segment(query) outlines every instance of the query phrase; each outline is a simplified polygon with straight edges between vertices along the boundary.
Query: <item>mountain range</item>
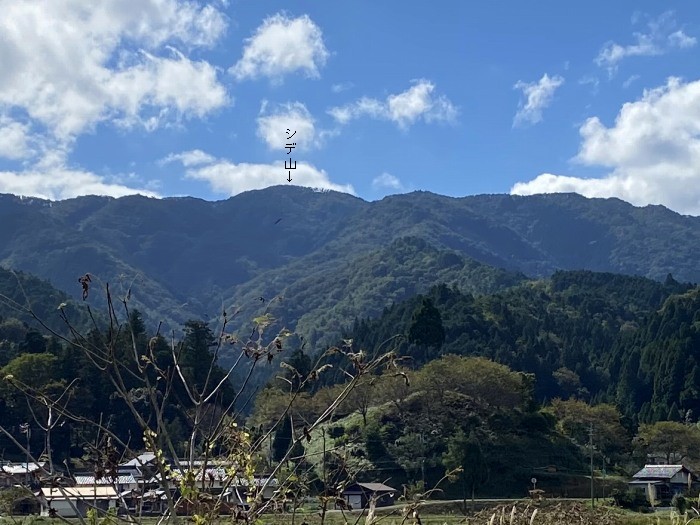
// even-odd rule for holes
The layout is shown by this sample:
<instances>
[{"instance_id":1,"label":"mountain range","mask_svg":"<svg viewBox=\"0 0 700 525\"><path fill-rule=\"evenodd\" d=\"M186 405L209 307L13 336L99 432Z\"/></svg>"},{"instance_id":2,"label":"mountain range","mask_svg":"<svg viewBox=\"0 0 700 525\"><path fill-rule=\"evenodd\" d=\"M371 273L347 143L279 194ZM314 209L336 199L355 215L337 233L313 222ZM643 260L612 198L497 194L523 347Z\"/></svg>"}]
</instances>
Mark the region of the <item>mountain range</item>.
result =
<instances>
[{"instance_id":1,"label":"mountain range","mask_svg":"<svg viewBox=\"0 0 700 525\"><path fill-rule=\"evenodd\" d=\"M251 319L256 312L267 309L286 327L298 330L315 343L329 343L357 317L375 316L393 304L442 282L473 293L490 293L528 279L547 276L558 270L584 269L636 275L662 280L671 272L678 281L700 281L700 218L680 215L661 206L636 207L617 199L588 199L572 193L530 196L483 195L454 198L423 192L395 195L371 203L347 194L288 186L280 186L244 193L223 201L212 202L191 198L154 199L138 196L115 198L89 196L55 202L0 194L0 266L32 273L80 300L79 276L90 273L93 289L108 282L115 295L128 297L154 328L161 319L170 330L189 318L212 320L233 305L242 306L241 319ZM100 306L99 294L93 293L87 300Z\"/></svg>"}]
</instances>

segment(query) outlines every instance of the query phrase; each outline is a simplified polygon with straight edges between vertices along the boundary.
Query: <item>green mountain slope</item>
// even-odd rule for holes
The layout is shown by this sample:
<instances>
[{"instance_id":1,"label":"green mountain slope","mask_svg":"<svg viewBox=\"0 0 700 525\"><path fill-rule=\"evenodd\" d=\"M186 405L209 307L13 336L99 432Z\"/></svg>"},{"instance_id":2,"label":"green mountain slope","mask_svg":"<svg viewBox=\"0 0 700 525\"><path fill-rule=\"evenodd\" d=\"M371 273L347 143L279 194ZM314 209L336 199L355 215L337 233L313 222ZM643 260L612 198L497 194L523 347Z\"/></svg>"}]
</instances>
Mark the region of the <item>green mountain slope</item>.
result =
<instances>
[{"instance_id":1,"label":"green mountain slope","mask_svg":"<svg viewBox=\"0 0 700 525\"><path fill-rule=\"evenodd\" d=\"M493 292L519 283L526 279L524 275L495 268L475 261L452 250L439 250L419 237L398 238L385 248L347 254L345 260L316 260L312 257L302 258L280 269L269 271L230 291L232 299L236 304L255 305L258 297L272 297L276 288L284 288L284 300L273 304L270 311L284 325L294 325L311 340L322 346L334 343L343 328L351 325L357 315L377 316L386 308L418 293L426 292L437 282L447 283L463 290L480 294Z\"/></svg>"},{"instance_id":2,"label":"green mountain slope","mask_svg":"<svg viewBox=\"0 0 700 525\"><path fill-rule=\"evenodd\" d=\"M638 277L581 271L555 273L550 279L527 282L504 291L476 297L445 286L436 287L424 296L416 296L387 310L378 319L357 321L347 335L360 348L373 349L392 336L402 333L406 336L397 349L401 354L411 357L413 366L419 366L445 354L487 357L517 370L536 374L535 396L538 401L574 396L592 401L617 403L631 421L649 422L668 418L682 419L689 409L696 419L700 413L700 354L700 291L669 278L663 283ZM410 334L428 333L431 327L419 324L417 317L427 299L440 314L430 322L443 328L445 342L435 345L411 341Z\"/></svg>"},{"instance_id":3,"label":"green mountain slope","mask_svg":"<svg viewBox=\"0 0 700 525\"><path fill-rule=\"evenodd\" d=\"M42 328L35 318L31 315L30 310L49 328L64 336L69 332L64 322L60 317L58 308L61 304L70 322L75 324L75 328L83 328L89 325L89 317L84 307L63 292L55 288L49 283L24 272L12 271L0 268L0 320L14 318L38 330Z\"/></svg>"},{"instance_id":4,"label":"green mountain slope","mask_svg":"<svg viewBox=\"0 0 700 525\"><path fill-rule=\"evenodd\" d=\"M142 311L151 328L164 319L167 330L190 318L214 319L223 307L233 304L254 305L258 297L285 296L286 324L293 329L298 321L309 336L330 329L339 330L347 319L380 311L390 303L443 281L458 282L463 290L492 291L489 279L503 287L517 281L519 273L543 277L558 269L586 269L634 274L662 280L669 272L681 280L699 281L700 271L695 263L700 257L700 219L682 216L661 207L636 208L616 199L588 199L571 194L522 197L494 194L453 199L421 191L368 203L351 195L280 186L241 194L224 201L208 202L191 198L152 199L135 196L121 198L85 197L57 202L0 195L0 266L28 271L77 296L80 292L76 277L90 271L99 283L109 282L118 296L131 289L132 305ZM470 260L515 272L505 279L465 269L445 268L412 255L404 263L391 258L391 246L408 237L426 242L426 248L466 262Z\"/></svg>"}]
</instances>

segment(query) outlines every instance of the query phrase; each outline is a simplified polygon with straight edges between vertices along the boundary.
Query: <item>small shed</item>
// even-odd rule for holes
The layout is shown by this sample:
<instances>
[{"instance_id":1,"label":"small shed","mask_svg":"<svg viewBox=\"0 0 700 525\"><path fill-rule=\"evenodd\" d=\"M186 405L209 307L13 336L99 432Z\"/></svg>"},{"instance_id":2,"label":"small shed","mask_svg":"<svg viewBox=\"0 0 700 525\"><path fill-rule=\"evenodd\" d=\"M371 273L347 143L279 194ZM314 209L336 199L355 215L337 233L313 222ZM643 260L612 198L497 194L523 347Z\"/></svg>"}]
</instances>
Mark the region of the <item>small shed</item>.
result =
<instances>
[{"instance_id":1,"label":"small shed","mask_svg":"<svg viewBox=\"0 0 700 525\"><path fill-rule=\"evenodd\" d=\"M371 499L376 497L377 507L393 505L395 495L397 491L393 488L382 483L353 483L345 488L341 495L351 509L360 509L368 507Z\"/></svg>"},{"instance_id":2,"label":"small shed","mask_svg":"<svg viewBox=\"0 0 700 525\"><path fill-rule=\"evenodd\" d=\"M112 508L116 508L118 497L116 490L110 486L89 487L85 486L70 487L42 488L38 496L41 503L41 516L51 516L54 510L56 515L67 518L79 517L85 517L89 509L94 508L103 514Z\"/></svg>"}]
</instances>

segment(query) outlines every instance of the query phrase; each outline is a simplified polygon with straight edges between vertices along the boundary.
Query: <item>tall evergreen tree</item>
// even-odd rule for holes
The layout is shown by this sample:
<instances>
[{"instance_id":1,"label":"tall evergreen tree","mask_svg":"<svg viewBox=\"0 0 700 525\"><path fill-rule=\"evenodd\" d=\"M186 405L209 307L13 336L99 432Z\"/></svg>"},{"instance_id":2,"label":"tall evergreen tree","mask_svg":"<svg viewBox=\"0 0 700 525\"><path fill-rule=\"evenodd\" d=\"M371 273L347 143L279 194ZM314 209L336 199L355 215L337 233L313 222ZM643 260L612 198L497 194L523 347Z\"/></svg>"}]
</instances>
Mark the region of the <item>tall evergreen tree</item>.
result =
<instances>
[{"instance_id":1,"label":"tall evergreen tree","mask_svg":"<svg viewBox=\"0 0 700 525\"><path fill-rule=\"evenodd\" d=\"M439 310L437 309L430 298L424 298L420 306L414 313L408 335L411 343L428 347L439 349L443 344L445 340L445 332Z\"/></svg>"}]
</instances>

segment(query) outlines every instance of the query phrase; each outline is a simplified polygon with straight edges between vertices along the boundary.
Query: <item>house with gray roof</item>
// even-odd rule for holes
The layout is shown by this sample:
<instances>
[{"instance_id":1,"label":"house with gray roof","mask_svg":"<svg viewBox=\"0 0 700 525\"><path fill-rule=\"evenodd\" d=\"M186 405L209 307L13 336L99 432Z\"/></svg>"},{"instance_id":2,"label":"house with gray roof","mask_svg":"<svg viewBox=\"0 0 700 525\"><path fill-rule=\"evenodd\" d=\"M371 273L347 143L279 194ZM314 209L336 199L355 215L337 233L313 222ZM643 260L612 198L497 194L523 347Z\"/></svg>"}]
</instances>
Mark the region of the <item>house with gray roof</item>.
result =
<instances>
[{"instance_id":1,"label":"house with gray roof","mask_svg":"<svg viewBox=\"0 0 700 525\"><path fill-rule=\"evenodd\" d=\"M74 477L77 486L111 486L115 488L118 493L138 489L139 486L137 481L132 474L122 474L115 477L106 477L95 479L95 475L85 474L76 474Z\"/></svg>"},{"instance_id":2,"label":"house with gray roof","mask_svg":"<svg viewBox=\"0 0 700 525\"><path fill-rule=\"evenodd\" d=\"M394 502L394 498L397 490L382 483L361 483L357 482L347 486L342 493L342 497L345 501L350 509L362 509L368 507L371 499L376 498L376 507L392 505Z\"/></svg>"},{"instance_id":3,"label":"house with gray roof","mask_svg":"<svg viewBox=\"0 0 700 525\"><path fill-rule=\"evenodd\" d=\"M156 456L152 452L148 452L137 455L138 456L126 462L120 464L117 469L119 475L132 475L136 480L138 482L152 475L156 468L155 464Z\"/></svg>"},{"instance_id":4,"label":"house with gray roof","mask_svg":"<svg viewBox=\"0 0 700 525\"><path fill-rule=\"evenodd\" d=\"M693 483L697 482L698 478L697 474L684 465L646 465L634 475L633 479L629 484L630 488L645 491L659 501L669 501L675 494L687 492L693 487Z\"/></svg>"},{"instance_id":5,"label":"house with gray roof","mask_svg":"<svg viewBox=\"0 0 700 525\"><path fill-rule=\"evenodd\" d=\"M36 495L41 505L41 516L51 517L56 516L67 518L86 517L88 510L93 509L97 510L99 514L103 514L117 506L118 496L114 488L109 486L88 487L84 486L74 487L43 487Z\"/></svg>"},{"instance_id":6,"label":"house with gray roof","mask_svg":"<svg viewBox=\"0 0 700 525\"><path fill-rule=\"evenodd\" d=\"M0 473L0 486L11 486L19 484L23 484L28 481L32 483L36 482L43 469L46 467L46 462L40 462L38 463L33 462L29 463L8 463L1 466Z\"/></svg>"}]
</instances>

